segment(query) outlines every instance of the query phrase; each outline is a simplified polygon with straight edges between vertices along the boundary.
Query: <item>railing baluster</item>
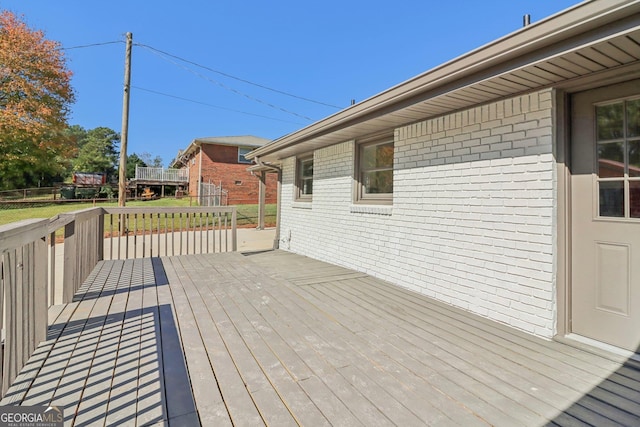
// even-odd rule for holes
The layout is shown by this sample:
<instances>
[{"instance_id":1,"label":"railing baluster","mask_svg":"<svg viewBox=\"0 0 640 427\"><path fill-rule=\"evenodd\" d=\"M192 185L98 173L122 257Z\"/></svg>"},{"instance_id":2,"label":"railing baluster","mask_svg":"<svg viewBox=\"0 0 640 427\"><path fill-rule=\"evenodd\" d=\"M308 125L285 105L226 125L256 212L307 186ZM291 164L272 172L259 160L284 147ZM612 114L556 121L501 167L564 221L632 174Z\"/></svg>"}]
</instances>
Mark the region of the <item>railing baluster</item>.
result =
<instances>
[{"instance_id":1,"label":"railing baluster","mask_svg":"<svg viewBox=\"0 0 640 427\"><path fill-rule=\"evenodd\" d=\"M196 215L195 213L191 213L189 223L189 230L192 234L192 254L195 254L196 238Z\"/></svg>"},{"instance_id":2,"label":"railing baluster","mask_svg":"<svg viewBox=\"0 0 640 427\"><path fill-rule=\"evenodd\" d=\"M48 299L47 304L50 306L55 304L56 274L56 231L52 231L54 232L49 233L49 241L50 245L49 260L50 267L49 270L50 272L48 292Z\"/></svg>"},{"instance_id":3,"label":"railing baluster","mask_svg":"<svg viewBox=\"0 0 640 427\"><path fill-rule=\"evenodd\" d=\"M216 217L218 226L217 235L218 243L218 247L217 252L221 253L222 251L223 253L222 244L222 215L224 215L220 212L216 212Z\"/></svg>"},{"instance_id":4,"label":"railing baluster","mask_svg":"<svg viewBox=\"0 0 640 427\"><path fill-rule=\"evenodd\" d=\"M200 212L199 215L199 226L200 246L200 253L205 253L207 252L203 251L203 234L202 216L202 212Z\"/></svg>"},{"instance_id":5,"label":"railing baluster","mask_svg":"<svg viewBox=\"0 0 640 427\"><path fill-rule=\"evenodd\" d=\"M217 252L216 246L216 241L217 237L216 236L217 232L216 227L216 222L217 214L218 213L214 212L211 214L212 218L212 235L213 249L212 249L214 253Z\"/></svg>"},{"instance_id":6,"label":"railing baluster","mask_svg":"<svg viewBox=\"0 0 640 427\"><path fill-rule=\"evenodd\" d=\"M228 215L226 214L225 213L224 218L225 240L225 252L228 252L229 250L228 237Z\"/></svg>"},{"instance_id":7,"label":"railing baluster","mask_svg":"<svg viewBox=\"0 0 640 427\"><path fill-rule=\"evenodd\" d=\"M172 254L170 255L174 256L175 254L175 213L172 213L171 217L172 223Z\"/></svg>"},{"instance_id":8,"label":"railing baluster","mask_svg":"<svg viewBox=\"0 0 640 427\"><path fill-rule=\"evenodd\" d=\"M210 214L208 211L206 214L205 212L206 224L206 253L210 253L210 239L209 226Z\"/></svg>"},{"instance_id":9,"label":"railing baluster","mask_svg":"<svg viewBox=\"0 0 640 427\"><path fill-rule=\"evenodd\" d=\"M142 240L142 257L144 258L146 254L146 220L145 213L141 213L142 219L142 228L141 232ZM137 255L137 250L136 253Z\"/></svg>"},{"instance_id":10,"label":"railing baluster","mask_svg":"<svg viewBox=\"0 0 640 427\"><path fill-rule=\"evenodd\" d=\"M158 252L157 256L160 256L161 254L160 234L161 228L160 230L161 218L161 214L159 213L157 213L157 242Z\"/></svg>"},{"instance_id":11,"label":"railing baluster","mask_svg":"<svg viewBox=\"0 0 640 427\"><path fill-rule=\"evenodd\" d=\"M129 214L126 214L124 227L123 229L125 233L125 259L129 259L129 233L130 235L129 225L130 223Z\"/></svg>"},{"instance_id":12,"label":"railing baluster","mask_svg":"<svg viewBox=\"0 0 640 427\"><path fill-rule=\"evenodd\" d=\"M232 249L233 253L237 251L237 211L234 206L234 208L231 212L231 223L232 221L231 227Z\"/></svg>"},{"instance_id":13,"label":"railing baluster","mask_svg":"<svg viewBox=\"0 0 640 427\"><path fill-rule=\"evenodd\" d=\"M179 227L180 248L179 255L183 255L183 228L182 213L179 214L179 218L180 228ZM186 237L188 240L188 235Z\"/></svg>"},{"instance_id":14,"label":"railing baluster","mask_svg":"<svg viewBox=\"0 0 640 427\"><path fill-rule=\"evenodd\" d=\"M191 220L191 215L192 215L189 211L186 215L187 218L185 231L184 233L186 237L185 244L185 250L184 254L189 254L190 248L191 236L190 238L191 226L190 228Z\"/></svg>"},{"instance_id":15,"label":"railing baluster","mask_svg":"<svg viewBox=\"0 0 640 427\"><path fill-rule=\"evenodd\" d=\"M138 250L137 244L138 228L138 222L137 224L138 218L138 213L137 213L135 214L134 215L134 220L133 239L134 245L133 252L133 259L137 258Z\"/></svg>"},{"instance_id":16,"label":"railing baluster","mask_svg":"<svg viewBox=\"0 0 640 427\"><path fill-rule=\"evenodd\" d=\"M110 215L109 220L109 233L108 231L109 237L109 260L113 259L113 215Z\"/></svg>"},{"instance_id":17,"label":"railing baluster","mask_svg":"<svg viewBox=\"0 0 640 427\"><path fill-rule=\"evenodd\" d=\"M164 216L164 223L165 235L164 233L165 240L164 238L165 244L165 252L164 250L165 256L168 256L168 226L167 221L168 223L167 214L165 211Z\"/></svg>"}]
</instances>

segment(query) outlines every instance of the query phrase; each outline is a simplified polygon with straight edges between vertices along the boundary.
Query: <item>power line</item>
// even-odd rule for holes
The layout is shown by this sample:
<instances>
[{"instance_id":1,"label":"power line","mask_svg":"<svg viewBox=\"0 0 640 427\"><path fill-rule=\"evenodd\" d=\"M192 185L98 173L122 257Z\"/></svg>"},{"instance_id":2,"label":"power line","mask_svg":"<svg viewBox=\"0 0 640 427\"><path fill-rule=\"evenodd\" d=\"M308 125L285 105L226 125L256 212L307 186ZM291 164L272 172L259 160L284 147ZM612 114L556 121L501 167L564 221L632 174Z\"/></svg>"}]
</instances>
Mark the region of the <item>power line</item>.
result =
<instances>
[{"instance_id":1,"label":"power line","mask_svg":"<svg viewBox=\"0 0 640 427\"><path fill-rule=\"evenodd\" d=\"M271 117L248 112L229 108L207 103L186 98L154 90L132 85L131 87L139 90L159 95L176 99L206 106L238 113L267 119L272 120L299 125L303 125L300 123Z\"/></svg>"},{"instance_id":2,"label":"power line","mask_svg":"<svg viewBox=\"0 0 640 427\"><path fill-rule=\"evenodd\" d=\"M156 52L152 51L152 53L158 55L165 60L173 64L178 67L190 72L195 75L201 78L219 86L238 95L242 96L253 101L260 103L269 107L304 119L310 121L314 120L311 118L286 109L275 105L261 99L252 96L232 88L222 83L200 73L186 66L180 64L170 58L163 57Z\"/></svg>"},{"instance_id":3,"label":"power line","mask_svg":"<svg viewBox=\"0 0 640 427\"><path fill-rule=\"evenodd\" d=\"M141 43L134 43L134 45L147 49L175 65L188 71L225 89L254 101L278 110L298 117L309 121L313 121L313 119L270 103L232 88L218 81L214 80L187 67L179 64L168 58L173 58L178 60L195 66L224 76L233 79L280 94L313 103L339 109L340 107L296 95L249 81L197 63ZM199 102L159 92L154 92L158 94L210 106L216 108L225 109L243 114L246 114L269 119L298 124L300 123L277 119L270 117L227 108ZM114 44L124 43L124 41L120 40L61 48L61 50L68 50L86 48ZM142 88L137 88L140 90L146 90ZM148 90L150 93L155 91Z\"/></svg>"},{"instance_id":4,"label":"power line","mask_svg":"<svg viewBox=\"0 0 640 427\"><path fill-rule=\"evenodd\" d=\"M68 50L86 48L90 47L107 45L112 44L117 44L124 43L124 41L109 41L111 42L93 43L95 44L82 45L70 47L64 47L60 49L62 50Z\"/></svg>"},{"instance_id":5,"label":"power line","mask_svg":"<svg viewBox=\"0 0 640 427\"><path fill-rule=\"evenodd\" d=\"M244 79L197 63L169 53L145 44L136 43L135 45L146 48L181 61L224 76L248 84L267 90L287 96L301 100L337 109L343 109L341 107L304 97L293 94Z\"/></svg>"}]
</instances>

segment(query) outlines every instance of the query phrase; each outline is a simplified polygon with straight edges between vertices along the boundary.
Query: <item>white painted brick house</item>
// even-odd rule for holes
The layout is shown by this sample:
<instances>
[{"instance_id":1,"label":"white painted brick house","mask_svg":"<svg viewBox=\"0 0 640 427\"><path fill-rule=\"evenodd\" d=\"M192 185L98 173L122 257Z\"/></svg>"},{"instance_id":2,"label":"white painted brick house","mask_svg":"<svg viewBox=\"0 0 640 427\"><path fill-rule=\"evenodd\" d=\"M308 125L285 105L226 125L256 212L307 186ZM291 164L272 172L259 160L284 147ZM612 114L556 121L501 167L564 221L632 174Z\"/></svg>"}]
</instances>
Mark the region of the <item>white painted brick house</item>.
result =
<instances>
[{"instance_id":1,"label":"white painted brick house","mask_svg":"<svg viewBox=\"0 0 640 427\"><path fill-rule=\"evenodd\" d=\"M250 153L263 169L280 172L278 247L371 274L398 285L542 337L566 337L636 351L640 342L640 1L598 0L581 4L514 33L278 140ZM606 163L618 172L604 173Z\"/></svg>"}]
</instances>

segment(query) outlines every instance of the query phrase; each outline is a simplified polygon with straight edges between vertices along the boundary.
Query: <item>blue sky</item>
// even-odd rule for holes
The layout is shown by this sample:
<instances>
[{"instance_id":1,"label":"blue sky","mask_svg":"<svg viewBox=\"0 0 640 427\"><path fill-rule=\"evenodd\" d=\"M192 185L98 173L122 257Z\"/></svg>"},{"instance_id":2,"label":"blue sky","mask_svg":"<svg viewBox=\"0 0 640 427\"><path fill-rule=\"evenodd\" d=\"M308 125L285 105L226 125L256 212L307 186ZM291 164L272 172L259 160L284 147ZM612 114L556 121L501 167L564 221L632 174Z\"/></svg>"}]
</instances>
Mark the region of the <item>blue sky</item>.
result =
<instances>
[{"instance_id":1,"label":"blue sky","mask_svg":"<svg viewBox=\"0 0 640 427\"><path fill-rule=\"evenodd\" d=\"M296 1L288 0L184 0L180 2L131 0L90 1L86 0L0 0L0 7L22 15L30 27L43 30L48 38L60 42L65 49L77 96L69 122L90 129L101 125L121 131L122 99L126 32L133 32L132 79L128 153L148 153L161 156L166 165L196 137L250 134L271 139L285 135L347 107L352 99L361 101L416 75L520 28L524 14L530 14L533 23L580 2L573 0L471 0L457 1L397 0L392 2L351 0ZM322 103L314 103L249 84L238 79ZM116 43L80 48L75 47L109 42ZM180 60L157 52L167 52Z\"/></svg>"}]
</instances>

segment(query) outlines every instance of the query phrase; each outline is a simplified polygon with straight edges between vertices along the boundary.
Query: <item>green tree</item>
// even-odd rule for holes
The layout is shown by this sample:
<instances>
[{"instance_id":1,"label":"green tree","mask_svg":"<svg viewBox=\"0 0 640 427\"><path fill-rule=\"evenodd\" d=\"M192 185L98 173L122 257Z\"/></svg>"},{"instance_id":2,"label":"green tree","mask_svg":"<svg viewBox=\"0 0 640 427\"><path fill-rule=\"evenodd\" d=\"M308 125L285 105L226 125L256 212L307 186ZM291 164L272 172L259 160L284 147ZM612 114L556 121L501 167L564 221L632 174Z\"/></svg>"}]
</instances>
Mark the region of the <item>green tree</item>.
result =
<instances>
[{"instance_id":1,"label":"green tree","mask_svg":"<svg viewBox=\"0 0 640 427\"><path fill-rule=\"evenodd\" d=\"M86 137L87 132L84 128L79 125L72 125L67 128L64 133L65 138L67 142L68 147L73 150L73 157L77 157L77 150L83 142Z\"/></svg>"},{"instance_id":2,"label":"green tree","mask_svg":"<svg viewBox=\"0 0 640 427\"><path fill-rule=\"evenodd\" d=\"M102 172L107 174L108 178L115 177L119 153L118 148L120 140L120 135L115 131L106 127L98 127L87 131L85 137L78 141L78 155L73 161L73 172Z\"/></svg>"},{"instance_id":3,"label":"green tree","mask_svg":"<svg viewBox=\"0 0 640 427\"><path fill-rule=\"evenodd\" d=\"M67 70L64 56L58 43L45 39L43 32L31 29L15 15L7 11L0 11L0 188L14 188L36 185L46 178L60 174L63 170L62 162L74 153L66 148L65 132L70 105L74 102L74 94L70 84L71 72Z\"/></svg>"},{"instance_id":4,"label":"green tree","mask_svg":"<svg viewBox=\"0 0 640 427\"><path fill-rule=\"evenodd\" d=\"M149 166L135 153L133 153L127 157L126 170L126 178L131 179L135 177L136 166L145 167Z\"/></svg>"},{"instance_id":5,"label":"green tree","mask_svg":"<svg viewBox=\"0 0 640 427\"><path fill-rule=\"evenodd\" d=\"M140 154L140 158L145 162L148 167L158 168L162 168L163 166L163 161L161 157L160 156L156 156L152 158L151 154L147 152L144 152Z\"/></svg>"}]
</instances>

